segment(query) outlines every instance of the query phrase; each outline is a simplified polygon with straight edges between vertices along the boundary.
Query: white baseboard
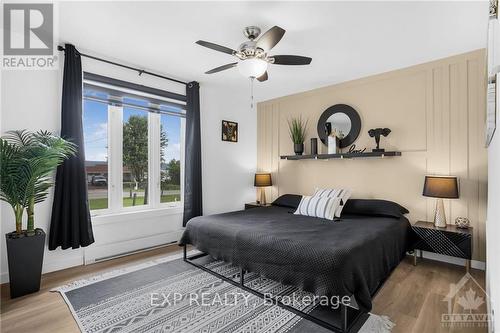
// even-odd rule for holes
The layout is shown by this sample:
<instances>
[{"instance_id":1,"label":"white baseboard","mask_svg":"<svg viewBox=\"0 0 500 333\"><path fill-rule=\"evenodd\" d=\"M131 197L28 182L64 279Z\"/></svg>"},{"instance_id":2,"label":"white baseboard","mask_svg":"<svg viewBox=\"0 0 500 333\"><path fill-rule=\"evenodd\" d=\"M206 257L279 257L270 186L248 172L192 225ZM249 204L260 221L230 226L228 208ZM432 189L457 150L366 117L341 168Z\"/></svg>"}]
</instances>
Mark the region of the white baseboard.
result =
<instances>
[{"instance_id":1,"label":"white baseboard","mask_svg":"<svg viewBox=\"0 0 500 333\"><path fill-rule=\"evenodd\" d=\"M93 246L85 249L84 254L84 264L90 264L126 255L146 249L150 249L171 243L177 242L181 237L183 229L151 236L114 243Z\"/></svg>"},{"instance_id":2,"label":"white baseboard","mask_svg":"<svg viewBox=\"0 0 500 333\"><path fill-rule=\"evenodd\" d=\"M448 263L455 264L453 265L465 266L466 260L464 259L449 256L423 251L423 257L429 259ZM484 271L486 266L485 262L475 260L471 260L471 267L475 269L483 270Z\"/></svg>"},{"instance_id":3,"label":"white baseboard","mask_svg":"<svg viewBox=\"0 0 500 333\"><path fill-rule=\"evenodd\" d=\"M83 258L80 254L79 256L69 256L69 258L62 258L62 256L58 256L55 258L44 258L43 268L42 269L42 274L44 274L64 269L77 266L83 265ZM9 282L9 276L8 272L3 272L0 276L0 282L1 284ZM45 250L46 254L48 251L46 248Z\"/></svg>"}]
</instances>

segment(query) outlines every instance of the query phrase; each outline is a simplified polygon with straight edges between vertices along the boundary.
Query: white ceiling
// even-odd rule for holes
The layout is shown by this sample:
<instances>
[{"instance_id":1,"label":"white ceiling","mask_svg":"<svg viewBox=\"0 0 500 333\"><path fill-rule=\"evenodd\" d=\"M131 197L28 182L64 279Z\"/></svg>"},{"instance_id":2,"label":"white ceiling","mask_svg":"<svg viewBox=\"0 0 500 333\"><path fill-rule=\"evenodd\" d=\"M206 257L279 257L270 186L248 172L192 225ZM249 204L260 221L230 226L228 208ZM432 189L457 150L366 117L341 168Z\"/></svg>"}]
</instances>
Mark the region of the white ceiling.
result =
<instances>
[{"instance_id":1,"label":"white ceiling","mask_svg":"<svg viewBox=\"0 0 500 333\"><path fill-rule=\"evenodd\" d=\"M235 48L245 40L241 30L248 25L258 25L264 31L277 24L287 31L280 43L272 50L271 54L294 54L310 56L313 60L310 66L285 66L273 65L269 70L270 80L256 85L256 99L263 100L408 66L476 49L485 47L488 15L488 2L284 2L138 2L70 2L60 3L59 29L60 39L88 52L115 59L186 80L196 80L202 83L223 84L242 88L246 82L236 68L212 75L203 74L206 70L235 61L231 56L196 45L195 40L202 39Z\"/></svg>"}]
</instances>

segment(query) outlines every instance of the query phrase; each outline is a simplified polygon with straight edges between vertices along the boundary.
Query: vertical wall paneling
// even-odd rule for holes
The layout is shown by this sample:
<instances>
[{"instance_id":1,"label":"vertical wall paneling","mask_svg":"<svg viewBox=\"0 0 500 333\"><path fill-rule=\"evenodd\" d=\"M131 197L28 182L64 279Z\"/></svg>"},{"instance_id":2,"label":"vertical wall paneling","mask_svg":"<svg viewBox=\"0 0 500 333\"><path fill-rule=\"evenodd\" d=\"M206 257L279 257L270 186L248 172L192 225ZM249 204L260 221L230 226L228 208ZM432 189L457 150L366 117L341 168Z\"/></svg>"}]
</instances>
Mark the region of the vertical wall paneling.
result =
<instances>
[{"instance_id":1,"label":"vertical wall paneling","mask_svg":"<svg viewBox=\"0 0 500 333\"><path fill-rule=\"evenodd\" d=\"M412 223L418 220L432 220L435 207L435 199L421 196L424 176L428 174L455 175L460 178L460 200L444 200L448 223L452 224L457 216L467 216L475 230L473 256L476 260L485 260L485 233L487 178L487 152L484 146L485 102L485 50L478 50L428 63L262 102L258 104L258 169L272 172L274 185L267 193L271 200L284 193L311 194L316 186L344 186L352 188L354 197L382 198L399 202L410 210L409 218ZM351 105L359 112L363 123L360 135L356 142L358 148L374 149L374 141L367 134L368 129L376 127L389 127L393 132L386 138L381 139L381 147L402 151L403 155L399 158L320 161L316 160L294 161L280 160L279 156L293 154L293 146L288 136L287 119L301 115L309 120L309 129L305 144L307 153L310 149L310 138L317 137L316 124L321 113L329 106L341 103ZM318 151L325 151L320 141Z\"/></svg>"}]
</instances>

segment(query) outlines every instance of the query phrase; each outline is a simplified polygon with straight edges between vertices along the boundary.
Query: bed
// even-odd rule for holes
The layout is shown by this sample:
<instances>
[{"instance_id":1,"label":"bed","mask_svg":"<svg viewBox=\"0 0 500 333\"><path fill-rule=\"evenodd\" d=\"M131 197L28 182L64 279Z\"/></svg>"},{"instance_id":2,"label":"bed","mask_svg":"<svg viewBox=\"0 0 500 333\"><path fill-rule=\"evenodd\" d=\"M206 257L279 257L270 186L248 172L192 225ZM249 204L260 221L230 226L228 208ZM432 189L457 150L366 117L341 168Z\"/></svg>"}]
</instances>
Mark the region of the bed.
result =
<instances>
[{"instance_id":1,"label":"bed","mask_svg":"<svg viewBox=\"0 0 500 333\"><path fill-rule=\"evenodd\" d=\"M372 309L372 296L402 259L409 246L411 228L409 223L402 213L384 215L379 212L362 211L359 215L356 209L346 209L337 221L292 214L295 210L293 205L281 206L270 206L221 214L197 217L190 220L179 243L183 245L192 244L199 250L217 259L233 263L245 271L255 272L284 284L293 285L317 295L338 296L354 296L360 309L367 312Z\"/></svg>"}]
</instances>

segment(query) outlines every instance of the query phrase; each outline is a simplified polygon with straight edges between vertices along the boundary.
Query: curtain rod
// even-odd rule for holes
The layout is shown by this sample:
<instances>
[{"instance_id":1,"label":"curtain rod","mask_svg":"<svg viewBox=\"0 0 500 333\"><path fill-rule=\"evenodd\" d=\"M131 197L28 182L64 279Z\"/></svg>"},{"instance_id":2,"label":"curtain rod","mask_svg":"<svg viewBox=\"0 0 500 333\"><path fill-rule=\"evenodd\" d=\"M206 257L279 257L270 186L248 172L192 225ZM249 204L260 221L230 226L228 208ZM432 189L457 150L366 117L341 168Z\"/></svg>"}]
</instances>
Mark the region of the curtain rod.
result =
<instances>
[{"instance_id":1,"label":"curtain rod","mask_svg":"<svg viewBox=\"0 0 500 333\"><path fill-rule=\"evenodd\" d=\"M160 78L168 80L182 84L187 85L187 82L184 82L176 79L161 75L157 74L141 69L125 65L100 58L86 54L77 51L79 55L85 57L99 61L117 66L138 72L140 77L142 74L146 74ZM65 51L65 48L63 46L59 46L56 48L60 51Z\"/></svg>"}]
</instances>

